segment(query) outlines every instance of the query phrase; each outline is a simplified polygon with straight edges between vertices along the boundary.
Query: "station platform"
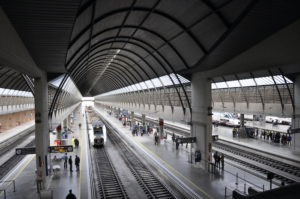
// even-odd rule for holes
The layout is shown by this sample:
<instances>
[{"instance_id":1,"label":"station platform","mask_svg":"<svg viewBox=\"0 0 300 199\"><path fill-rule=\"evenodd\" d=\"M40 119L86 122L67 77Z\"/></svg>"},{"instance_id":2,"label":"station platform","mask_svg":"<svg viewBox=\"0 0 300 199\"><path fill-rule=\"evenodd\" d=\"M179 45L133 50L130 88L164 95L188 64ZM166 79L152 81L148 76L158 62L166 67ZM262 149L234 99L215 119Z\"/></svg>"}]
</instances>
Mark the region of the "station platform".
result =
<instances>
[{"instance_id":1,"label":"station platform","mask_svg":"<svg viewBox=\"0 0 300 199\"><path fill-rule=\"evenodd\" d=\"M12 137L13 137L19 134L19 133L24 131L34 126L34 122L36 121L33 120L28 122L27 122L15 127L8 130L1 131L0 136L0 144L4 142Z\"/></svg>"},{"instance_id":2,"label":"station platform","mask_svg":"<svg viewBox=\"0 0 300 199\"><path fill-rule=\"evenodd\" d=\"M264 139L259 136L256 138L245 138L233 137L232 134L232 128L223 126L219 126L217 127L213 127L213 131L212 134L214 135L218 135L219 139L232 143L239 145L240 145L263 152L277 156L282 157L286 159L291 159L291 160L300 162L300 154L295 153L293 152L293 148L292 146L287 144L275 143L270 140L268 140ZM257 124L255 126L259 127L261 126ZM267 124L267 126L271 126L271 124ZM286 128L288 127L284 127L282 129Z\"/></svg>"},{"instance_id":3,"label":"station platform","mask_svg":"<svg viewBox=\"0 0 300 199\"><path fill-rule=\"evenodd\" d=\"M69 165L67 169L64 169L64 160L59 160L53 161L55 155L58 160L65 154L59 153L55 153L51 154L51 161L48 163L53 167L50 171L48 183L46 186L46 190L41 193L52 195L52 198L59 199L65 199L70 189L75 194L77 198L90 198L90 181L89 177L90 173L88 159L89 158L88 151L88 143L84 110L81 107L75 111L74 123L70 127L73 133L69 134L66 145L72 145L72 138L79 138L79 148L75 148L72 153L68 153L68 157L72 155L73 165L73 172L70 172ZM35 170L36 166L35 155L26 155L24 159L13 169L5 177L0 183L0 190L6 189L6 197L12 199L31 199L40 198L37 192L36 177ZM76 171L75 162L75 155L80 156L80 168L79 172ZM56 135L50 134L51 145L53 145L53 140L56 140ZM14 193L12 182L15 181L15 187L16 191ZM80 129L78 123L82 123ZM3 192L1 192L0 197L2 196ZM56 168L55 171L52 169Z\"/></svg>"},{"instance_id":4,"label":"station platform","mask_svg":"<svg viewBox=\"0 0 300 199\"><path fill-rule=\"evenodd\" d=\"M225 198L225 186L227 190L227 195L232 190L237 188L242 191L244 190L244 186L248 187L251 186L259 190L259 189L268 188L269 182L266 181L245 171L232 166L230 164L226 164L226 158L225 161L225 170L217 170L216 173L211 173L204 169L198 164L190 163L190 156L191 154L189 145L186 149L185 144L179 147L179 150L176 150L175 142L173 143L170 135L166 141L162 141L158 146L154 145L154 135L134 136L133 137L128 125L124 127L118 119L110 115L105 111L99 108L95 108L96 111L111 124L128 143L143 157L151 162L157 170L157 172L162 173L178 183L179 185L187 190L194 195L194 198ZM236 178L236 174L241 177Z\"/></svg>"}]
</instances>

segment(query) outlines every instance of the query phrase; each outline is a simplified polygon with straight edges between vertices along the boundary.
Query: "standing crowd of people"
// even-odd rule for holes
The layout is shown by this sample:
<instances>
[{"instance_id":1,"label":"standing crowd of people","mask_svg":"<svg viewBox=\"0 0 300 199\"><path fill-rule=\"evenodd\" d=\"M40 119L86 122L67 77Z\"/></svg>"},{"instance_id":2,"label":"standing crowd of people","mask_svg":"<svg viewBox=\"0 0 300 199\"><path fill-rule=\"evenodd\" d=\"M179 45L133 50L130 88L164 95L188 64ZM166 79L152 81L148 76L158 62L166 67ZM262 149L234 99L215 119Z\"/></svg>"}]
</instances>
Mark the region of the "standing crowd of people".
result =
<instances>
[{"instance_id":1,"label":"standing crowd of people","mask_svg":"<svg viewBox=\"0 0 300 199\"><path fill-rule=\"evenodd\" d=\"M63 159L64 159L64 168L67 169L69 163L70 172L73 172L73 160L71 154L68 158L68 156L66 152ZM75 161L76 171L79 171L80 159L76 154L75 156Z\"/></svg>"},{"instance_id":2,"label":"standing crowd of people","mask_svg":"<svg viewBox=\"0 0 300 199\"><path fill-rule=\"evenodd\" d=\"M290 133L284 133L276 132L269 130L265 130L263 128L261 133L260 138L265 140L269 140L275 143L280 143L284 144L291 145L292 137Z\"/></svg>"}]
</instances>

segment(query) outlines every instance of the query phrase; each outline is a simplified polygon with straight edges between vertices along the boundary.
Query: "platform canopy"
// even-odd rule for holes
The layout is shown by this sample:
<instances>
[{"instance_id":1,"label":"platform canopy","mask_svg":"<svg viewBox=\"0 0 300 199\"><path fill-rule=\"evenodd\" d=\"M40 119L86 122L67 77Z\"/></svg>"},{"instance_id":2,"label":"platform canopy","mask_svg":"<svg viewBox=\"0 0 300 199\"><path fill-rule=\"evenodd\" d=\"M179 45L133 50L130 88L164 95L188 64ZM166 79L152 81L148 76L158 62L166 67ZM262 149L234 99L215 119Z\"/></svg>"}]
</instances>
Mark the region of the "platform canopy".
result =
<instances>
[{"instance_id":1,"label":"platform canopy","mask_svg":"<svg viewBox=\"0 0 300 199\"><path fill-rule=\"evenodd\" d=\"M20 0L2 0L1 5L22 39L36 63L39 67L48 72L50 78L54 78L67 71L84 96L96 95L169 74L184 74L187 78L192 72L213 69L297 20L300 15L300 1L295 0L289 1L276 0L272 1L246 0L242 1L238 0L123 0L51 0L47 1L31 0L24 1ZM180 81L179 76L175 76Z\"/></svg>"}]
</instances>

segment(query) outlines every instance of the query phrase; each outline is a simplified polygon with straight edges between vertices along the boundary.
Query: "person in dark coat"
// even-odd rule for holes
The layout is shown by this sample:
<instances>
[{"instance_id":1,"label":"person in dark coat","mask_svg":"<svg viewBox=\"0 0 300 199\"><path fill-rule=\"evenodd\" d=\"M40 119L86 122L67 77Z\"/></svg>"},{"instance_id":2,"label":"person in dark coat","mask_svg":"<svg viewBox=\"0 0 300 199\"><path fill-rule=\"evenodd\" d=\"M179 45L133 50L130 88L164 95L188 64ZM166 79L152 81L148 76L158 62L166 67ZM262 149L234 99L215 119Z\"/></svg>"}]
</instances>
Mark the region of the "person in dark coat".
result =
<instances>
[{"instance_id":1,"label":"person in dark coat","mask_svg":"<svg viewBox=\"0 0 300 199\"><path fill-rule=\"evenodd\" d=\"M79 146L79 140L76 138L75 137L74 144L75 142L75 147L78 148Z\"/></svg>"},{"instance_id":2,"label":"person in dark coat","mask_svg":"<svg viewBox=\"0 0 300 199\"><path fill-rule=\"evenodd\" d=\"M70 188L69 193L66 198L67 199L76 199L76 196L73 194L71 189Z\"/></svg>"},{"instance_id":3,"label":"person in dark coat","mask_svg":"<svg viewBox=\"0 0 300 199\"><path fill-rule=\"evenodd\" d=\"M75 160L76 171L79 171L80 158L76 155Z\"/></svg>"},{"instance_id":4,"label":"person in dark coat","mask_svg":"<svg viewBox=\"0 0 300 199\"><path fill-rule=\"evenodd\" d=\"M69 158L69 159L70 172L73 172L72 167L72 162L73 164L72 157L71 155Z\"/></svg>"},{"instance_id":5,"label":"person in dark coat","mask_svg":"<svg viewBox=\"0 0 300 199\"><path fill-rule=\"evenodd\" d=\"M68 159L67 153L65 153L64 158L64 168L67 169Z\"/></svg>"},{"instance_id":6,"label":"person in dark coat","mask_svg":"<svg viewBox=\"0 0 300 199\"><path fill-rule=\"evenodd\" d=\"M175 142L175 134L173 132L172 137L172 141Z\"/></svg>"}]
</instances>

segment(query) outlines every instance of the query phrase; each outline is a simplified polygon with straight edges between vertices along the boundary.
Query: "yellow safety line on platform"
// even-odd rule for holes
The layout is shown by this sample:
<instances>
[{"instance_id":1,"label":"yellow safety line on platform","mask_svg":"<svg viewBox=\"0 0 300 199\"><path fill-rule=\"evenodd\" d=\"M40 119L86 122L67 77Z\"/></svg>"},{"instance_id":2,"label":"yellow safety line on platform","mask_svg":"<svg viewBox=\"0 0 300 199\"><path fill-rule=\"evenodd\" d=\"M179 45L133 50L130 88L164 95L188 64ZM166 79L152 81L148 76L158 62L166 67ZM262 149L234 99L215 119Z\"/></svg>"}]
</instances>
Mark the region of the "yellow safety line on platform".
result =
<instances>
[{"instance_id":1,"label":"yellow safety line on platform","mask_svg":"<svg viewBox=\"0 0 300 199\"><path fill-rule=\"evenodd\" d=\"M32 155L32 158L28 160L29 161L25 163L27 164L24 164L22 168L20 169L19 170L15 176L13 177L15 178L12 178L11 182L8 183L6 187L5 185L5 188L3 189L5 189L12 184L13 181L17 179L17 178L29 164L33 159L35 156L36 155ZM3 192L1 192L0 194L1 196Z\"/></svg>"},{"instance_id":2,"label":"yellow safety line on platform","mask_svg":"<svg viewBox=\"0 0 300 199\"><path fill-rule=\"evenodd\" d=\"M149 152L156 157L165 164L171 169L187 181L197 189L208 197L212 199L214 198L200 187L192 182L189 178L184 175L164 160L158 155L150 149L143 144L138 140L137 139L137 138L131 135L130 135L134 140Z\"/></svg>"},{"instance_id":3,"label":"yellow safety line on platform","mask_svg":"<svg viewBox=\"0 0 300 199\"><path fill-rule=\"evenodd\" d=\"M19 171L15 176L16 177L12 180L16 180L16 179L23 171L30 163L35 157L35 155L32 155L31 159L29 160L28 161Z\"/></svg>"}]
</instances>

